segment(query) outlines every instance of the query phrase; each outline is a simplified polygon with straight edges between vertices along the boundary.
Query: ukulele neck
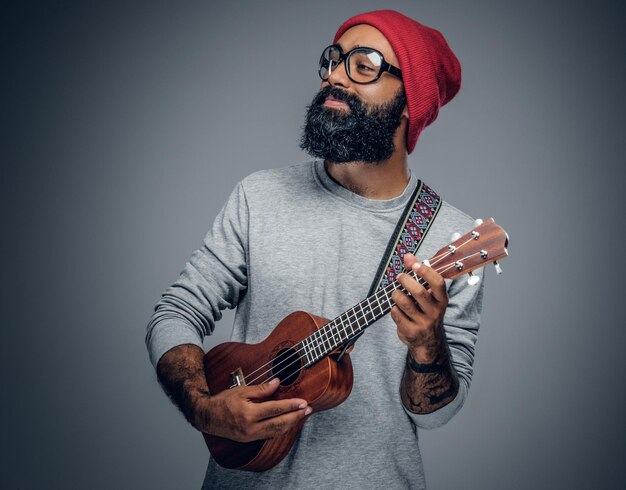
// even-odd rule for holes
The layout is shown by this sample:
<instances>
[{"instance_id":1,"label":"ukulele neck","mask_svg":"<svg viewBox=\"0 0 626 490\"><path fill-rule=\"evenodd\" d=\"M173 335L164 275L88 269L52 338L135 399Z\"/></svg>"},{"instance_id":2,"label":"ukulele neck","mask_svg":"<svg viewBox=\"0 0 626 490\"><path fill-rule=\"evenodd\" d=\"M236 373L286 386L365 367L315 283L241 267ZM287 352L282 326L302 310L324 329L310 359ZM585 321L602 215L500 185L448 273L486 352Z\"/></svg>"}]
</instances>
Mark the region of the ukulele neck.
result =
<instances>
[{"instance_id":1,"label":"ukulele neck","mask_svg":"<svg viewBox=\"0 0 626 490\"><path fill-rule=\"evenodd\" d=\"M398 281L394 281L340 315L319 329L301 342L301 348L308 367L325 357L358 335L364 330L389 312L395 303L391 300L391 294L397 289L406 292ZM414 271L406 272L427 288L428 283L416 275Z\"/></svg>"},{"instance_id":2,"label":"ukulele neck","mask_svg":"<svg viewBox=\"0 0 626 490\"><path fill-rule=\"evenodd\" d=\"M308 367L325 357L358 335L366 328L388 313L395 304L391 299L392 291L399 289L406 294L406 290L395 280L317 330L298 345ZM439 250L429 261L430 266L445 279L454 279L481 267L491 261L495 263L497 272L501 272L496 261L508 255L507 249L508 237L505 231L494 222L492 217L485 222L481 223L470 232L458 238L447 246ZM425 287L429 288L428 283L411 271L406 272ZM475 278L469 284L477 284Z\"/></svg>"}]
</instances>

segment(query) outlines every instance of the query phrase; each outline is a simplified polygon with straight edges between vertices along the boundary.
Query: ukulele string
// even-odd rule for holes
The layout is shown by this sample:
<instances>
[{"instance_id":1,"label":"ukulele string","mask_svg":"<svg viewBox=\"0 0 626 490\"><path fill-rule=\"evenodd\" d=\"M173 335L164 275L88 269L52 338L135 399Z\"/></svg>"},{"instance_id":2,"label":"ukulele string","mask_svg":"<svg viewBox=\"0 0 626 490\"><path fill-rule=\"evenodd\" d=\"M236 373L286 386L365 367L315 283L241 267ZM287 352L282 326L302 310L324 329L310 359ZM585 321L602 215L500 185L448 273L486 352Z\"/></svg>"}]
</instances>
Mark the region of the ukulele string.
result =
<instances>
[{"instance_id":1,"label":"ukulele string","mask_svg":"<svg viewBox=\"0 0 626 490\"><path fill-rule=\"evenodd\" d=\"M351 326L353 321L358 322L367 316L364 312L361 317L359 312L354 308L368 299L362 301L354 307L340 315L317 330L297 344L294 347L297 352L294 352L297 358L291 362L286 366L280 366L283 364L293 358L293 353L272 368L268 369L255 377L254 379L245 383L249 385L253 384L260 379L264 377L269 378L268 374L273 372L276 368L281 367L280 371L272 373L276 377L286 369L305 358L306 354L298 355L298 353L302 353L301 347L303 346L303 342L308 339L320 345L317 341L317 339L313 339L314 336L326 336L326 341L330 340L324 328L331 324L339 325L339 323L343 323L342 316L347 314L345 320ZM270 360L246 376L244 376L244 380L248 377L252 376L273 361ZM397 284L397 281L384 288L386 295L397 288L393 286ZM328 353L326 348L320 358L321 358L328 354ZM305 367L301 367L297 372L303 369ZM235 386L234 384L231 388Z\"/></svg>"},{"instance_id":2,"label":"ukulele string","mask_svg":"<svg viewBox=\"0 0 626 490\"><path fill-rule=\"evenodd\" d=\"M354 307L340 315L317 330L293 347L299 351L304 341L308 339L320 345L314 337L317 336L321 338L323 336L327 338L322 342L327 342L331 340L324 328L331 324L338 326L343 323L343 316L346 315L345 320L351 327L354 321L358 322L367 316L364 312L362 316L355 308L370 298L366 298ZM384 292L388 299L390 293L398 287L395 287L396 282L390 284L385 288L376 293ZM254 376L257 372L273 362L274 361L270 360L253 371L244 376L244 380L248 377ZM268 369L260 374L254 379L246 384L251 384L269 373L272 369ZM286 362L293 358L292 354L273 367L273 369L279 367ZM276 375L283 371L294 363L302 359L305 356L301 356L293 362L281 369ZM426 281L416 276L412 276L423 285L427 285ZM377 297L379 304L380 306L380 302ZM233 385L231 388L237 386Z\"/></svg>"},{"instance_id":3,"label":"ukulele string","mask_svg":"<svg viewBox=\"0 0 626 490\"><path fill-rule=\"evenodd\" d=\"M272 372L275 378L281 373L296 363L301 361L307 354L302 354L302 342L312 337L319 332L325 327L337 321L342 315L339 316L311 334L311 335L295 345L295 352L284 359L274 367L265 371L257 376L251 381L245 383L250 386L260 379L264 377L268 378ZM385 292L385 295L389 298L388 293L398 289L400 289L406 292L403 287L398 284L398 280L393 282L381 290ZM364 314L359 318L359 313L354 308L370 298L366 298L353 308L354 318L357 322L362 319L366 318L366 314L361 311ZM409 274L423 286L427 286L429 284L420 277L415 275L415 271L410 271ZM456 265L453 263L436 270L439 273L446 272ZM254 375L258 371L272 362L271 360L249 373L247 377ZM295 353L296 359L288 364L287 366L283 366L278 372L273 373L273 371L293 358ZM480 252L475 252L458 260L463 261L476 255ZM329 352L324 352L320 358L320 359L328 355L332 350ZM473 239L471 239L459 246L460 247L470 242ZM301 371L307 366L302 366L297 372ZM390 299L388 298L389 306L393 306ZM346 320L350 322L350 313L346 319ZM448 256L453 253L448 252ZM233 389L236 385L231 386ZM244 375L244 382L246 378Z\"/></svg>"},{"instance_id":4,"label":"ukulele string","mask_svg":"<svg viewBox=\"0 0 626 490\"><path fill-rule=\"evenodd\" d=\"M449 251L446 251L438 256L435 256L429 261L432 269L439 262L453 253ZM417 277L413 271L409 271L412 277L420 282L424 287L428 283L418 276ZM247 377L254 375L255 373L269 364L273 362L271 360L260 366L254 371L248 374ZM380 294L380 291L384 291L387 298L389 293L396 289L395 287L391 288L390 287L390 291L386 291L389 287L395 283L393 283L384 288L375 294ZM466 244L471 242L474 238L470 238L464 242L457 247L457 250L465 246ZM341 323L341 317L343 314L328 323L335 323L338 319ZM269 371L265 371L252 381L255 381L267 373ZM440 270L435 270L440 273L447 271L449 267L447 268L443 268ZM351 322L350 314L347 315L346 321ZM322 330L319 329L308 337L309 338ZM358 313L355 312L355 318L358 322ZM291 356L281 362L287 362ZM368 299L361 301L361 303L365 301L370 298L366 298ZM325 341L329 340L328 335ZM231 388L235 387L237 385L233 385ZM324 328L327 324L320 328ZM244 380L245 382L245 375Z\"/></svg>"},{"instance_id":5,"label":"ukulele string","mask_svg":"<svg viewBox=\"0 0 626 490\"><path fill-rule=\"evenodd\" d=\"M306 353L303 355L301 347L303 346L302 341L295 345L294 353L290 355L275 366L258 375L251 381L245 384L252 385L263 377L269 378L269 374L273 373L273 377L278 377L278 375L296 363L301 361L306 357ZM396 289L404 290L396 280L395 282L382 289L387 297L389 297L388 293ZM428 283L420 277L415 275L414 271L407 272L422 285L427 287ZM434 269L439 273L446 272L456 265L453 263L438 269ZM328 325L337 321L342 315L339 316L319 329L304 340L312 337ZM354 311L354 318L357 322L365 318L366 320L366 314L361 311L363 316L359 317L359 312L352 308ZM269 361L252 372L247 375L248 378L273 361ZM458 259L462 261L479 254L477 252ZM431 265L436 262L440 261L446 254L434 259ZM286 366L281 366L293 358L295 353L296 358ZM470 238L469 240L460 245L457 249L472 241ZM297 373L306 367L304 365L295 372ZM274 369L281 367L279 371L274 373ZM388 299L389 305L393 306L390 299ZM321 357L324 357L329 354L325 352ZM350 321L350 314L348 314L347 321ZM447 256L452 254L452 252L447 252ZM359 304L368 299L359 302ZM246 376L243 377L245 382ZM236 385L231 386L231 388L235 387Z\"/></svg>"},{"instance_id":6,"label":"ukulele string","mask_svg":"<svg viewBox=\"0 0 626 490\"><path fill-rule=\"evenodd\" d=\"M272 369L269 369L259 375L254 379L248 383L245 383L251 385L264 377L267 379L271 376L268 375L273 373L272 377L276 377L284 371L305 358L307 354L303 354L299 347L298 347L294 353L296 354L296 359L291 362L286 366L283 366L278 372L274 372L274 369L280 366L294 357L293 353ZM354 320L358 321L366 318L366 315L359 316L359 314L356 310L354 313ZM328 349L323 349L320 359L328 355L332 350L327 353ZM296 371L297 374L306 367L305 364ZM398 287L389 288L393 291L396 289L405 289L398 285ZM397 281L388 286L386 287L392 286L397 283ZM390 299L389 301L389 306L393 306ZM335 321L335 320L323 326L324 327ZM303 343L301 342L295 346L300 346ZM419 277L418 281L423 285ZM347 320L351 319L349 314ZM318 332L322 329L315 331ZM250 377L254 372L249 375ZM259 370L259 367L255 372ZM423 282L427 284L426 281Z\"/></svg>"},{"instance_id":7,"label":"ukulele string","mask_svg":"<svg viewBox=\"0 0 626 490\"><path fill-rule=\"evenodd\" d=\"M357 305L346 312L345 312L321 327L293 347L299 350L305 340L309 339L316 344L318 339L314 339L315 336L322 338L324 336L323 342L327 342L331 340L324 329L326 327L331 324L338 326L343 323L344 319L351 327L353 321L358 321L365 317L363 313L363 317L359 317L359 313L355 309ZM272 363L274 360L270 360L253 371L244 376L244 381L249 377L253 376L260 370ZM271 371L267 370L260 374L253 380L249 384L253 383ZM273 367L276 368L285 362L287 362L294 356L292 354ZM392 292L394 288L389 287L394 285L392 283L383 289L390 289ZM358 303L360 304L370 298L368 298ZM303 358L300 356L295 362ZM345 319L341 317L346 315ZM235 387L237 385L233 385L231 388ZM377 294L380 294L381 289Z\"/></svg>"},{"instance_id":8,"label":"ukulele string","mask_svg":"<svg viewBox=\"0 0 626 490\"><path fill-rule=\"evenodd\" d=\"M454 252L447 251L438 256L434 256L430 261L431 265L435 265L441 260L450 256ZM476 238L472 237L470 238L469 238L464 242L458 245L456 248L457 251L469 243L470 243Z\"/></svg>"}]
</instances>

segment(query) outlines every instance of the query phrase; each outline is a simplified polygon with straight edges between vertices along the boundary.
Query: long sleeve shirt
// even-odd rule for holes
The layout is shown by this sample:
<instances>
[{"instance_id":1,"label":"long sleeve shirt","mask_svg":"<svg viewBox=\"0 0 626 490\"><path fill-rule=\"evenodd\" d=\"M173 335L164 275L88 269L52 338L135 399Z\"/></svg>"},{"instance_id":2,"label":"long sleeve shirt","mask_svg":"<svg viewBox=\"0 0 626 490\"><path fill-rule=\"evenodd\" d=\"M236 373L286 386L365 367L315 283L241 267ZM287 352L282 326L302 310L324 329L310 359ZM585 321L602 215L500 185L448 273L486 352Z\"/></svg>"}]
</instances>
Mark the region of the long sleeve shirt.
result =
<instances>
[{"instance_id":1,"label":"long sleeve shirt","mask_svg":"<svg viewBox=\"0 0 626 490\"><path fill-rule=\"evenodd\" d=\"M155 366L162 355L176 345L189 343L201 346L204 337L220 326L221 310L236 308L232 341L255 343L265 339L282 318L299 309L332 319L365 298L397 221L419 181L413 174L403 194L390 200L371 200L346 190L329 177L321 161L300 165L258 172L244 179L235 188L198 250L194 252L177 281L165 291L150 321L146 339L151 360ZM368 328L351 353L354 375L353 389L348 399L336 408L311 415L288 456L273 469L260 473L223 469L210 458L203 488L424 488L425 482L418 441L418 429L442 426L458 412L467 397L473 371L474 350L479 325L483 285L471 286L463 278L447 282L449 302L444 319L446 337L461 387L453 402L429 414L414 414L405 410L398 392L408 349L399 339L389 314ZM416 256L425 260L447 244L454 232L465 233L472 228L473 219L444 201Z\"/></svg>"}]
</instances>

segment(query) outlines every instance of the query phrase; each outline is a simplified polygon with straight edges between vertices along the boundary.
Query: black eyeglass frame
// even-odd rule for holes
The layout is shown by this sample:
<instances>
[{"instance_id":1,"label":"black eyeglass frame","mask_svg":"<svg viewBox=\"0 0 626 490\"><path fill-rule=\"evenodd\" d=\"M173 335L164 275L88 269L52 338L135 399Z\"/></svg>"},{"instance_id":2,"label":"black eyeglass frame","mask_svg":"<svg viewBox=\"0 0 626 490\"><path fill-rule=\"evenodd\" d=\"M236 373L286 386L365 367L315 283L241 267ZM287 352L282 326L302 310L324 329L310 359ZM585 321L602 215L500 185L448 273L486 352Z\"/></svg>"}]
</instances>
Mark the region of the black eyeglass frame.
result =
<instances>
[{"instance_id":1,"label":"black eyeglass frame","mask_svg":"<svg viewBox=\"0 0 626 490\"><path fill-rule=\"evenodd\" d=\"M383 73L387 72L402 80L402 73L400 69L386 62L382 53L374 48L358 46L352 49L346 53L344 53L340 45L334 44L326 47L322 52L319 63L318 74L323 81L328 81L328 75L325 79L321 73L323 67L327 69L329 68L331 62L335 64L335 69L343 60L345 63L346 74L351 81L357 84L370 84L379 80ZM366 50L377 53L381 58L381 64L378 73L374 79L364 82L358 81L353 79L350 73L349 57L356 51L361 51ZM338 49L340 55L338 60L335 61L325 58L324 54L331 48L335 48ZM328 66L324 67L322 63L327 62Z\"/></svg>"}]
</instances>

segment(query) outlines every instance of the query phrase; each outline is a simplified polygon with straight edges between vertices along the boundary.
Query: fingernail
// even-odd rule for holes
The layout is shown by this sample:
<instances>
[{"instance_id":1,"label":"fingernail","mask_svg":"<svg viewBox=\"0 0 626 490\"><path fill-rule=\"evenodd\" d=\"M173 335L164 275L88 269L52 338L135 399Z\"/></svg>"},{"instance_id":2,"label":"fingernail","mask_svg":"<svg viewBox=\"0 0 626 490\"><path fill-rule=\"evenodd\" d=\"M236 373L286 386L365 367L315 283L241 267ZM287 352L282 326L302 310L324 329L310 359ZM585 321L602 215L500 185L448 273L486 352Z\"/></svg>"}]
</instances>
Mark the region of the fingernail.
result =
<instances>
[{"instance_id":1,"label":"fingernail","mask_svg":"<svg viewBox=\"0 0 626 490\"><path fill-rule=\"evenodd\" d=\"M268 382L272 386L274 386L278 384L279 382L278 378L274 378Z\"/></svg>"},{"instance_id":2,"label":"fingernail","mask_svg":"<svg viewBox=\"0 0 626 490\"><path fill-rule=\"evenodd\" d=\"M304 402L299 405L299 409L302 409L306 407L307 406L306 402Z\"/></svg>"},{"instance_id":3,"label":"fingernail","mask_svg":"<svg viewBox=\"0 0 626 490\"><path fill-rule=\"evenodd\" d=\"M305 415L308 415L312 413L312 409L309 405L305 411Z\"/></svg>"},{"instance_id":4,"label":"fingernail","mask_svg":"<svg viewBox=\"0 0 626 490\"><path fill-rule=\"evenodd\" d=\"M421 263L420 262L416 262L412 267L413 270L416 271L418 270L421 265Z\"/></svg>"}]
</instances>

